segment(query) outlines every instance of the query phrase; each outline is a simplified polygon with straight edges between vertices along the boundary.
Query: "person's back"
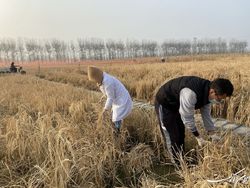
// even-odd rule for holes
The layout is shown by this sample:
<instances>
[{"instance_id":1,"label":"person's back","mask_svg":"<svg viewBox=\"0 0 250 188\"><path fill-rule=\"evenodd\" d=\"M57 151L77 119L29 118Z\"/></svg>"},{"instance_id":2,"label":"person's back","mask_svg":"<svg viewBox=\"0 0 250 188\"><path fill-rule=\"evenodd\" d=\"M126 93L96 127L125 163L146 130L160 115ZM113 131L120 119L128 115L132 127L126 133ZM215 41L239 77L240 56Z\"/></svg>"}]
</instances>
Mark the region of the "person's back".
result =
<instances>
[{"instance_id":1,"label":"person's back","mask_svg":"<svg viewBox=\"0 0 250 188\"><path fill-rule=\"evenodd\" d=\"M179 103L180 91L184 88L186 87L194 91L197 96L197 103L195 107L197 109L198 109L205 105L209 103L208 98L209 89L210 81L194 76L183 76L171 80L167 82L163 85L161 86L156 95L156 99L160 104L173 110L178 110L180 105Z\"/></svg>"},{"instance_id":2,"label":"person's back","mask_svg":"<svg viewBox=\"0 0 250 188\"><path fill-rule=\"evenodd\" d=\"M118 110L121 115L124 116L125 116L130 113L130 112L132 108L132 100L129 93L123 84L116 78L104 72L103 75L103 83L101 87L100 88L103 93L110 92L108 91L113 91L113 105L112 103L113 108ZM115 121L118 119L120 119L120 115L116 114L114 109L113 114L114 113L113 121Z\"/></svg>"},{"instance_id":3,"label":"person's back","mask_svg":"<svg viewBox=\"0 0 250 188\"><path fill-rule=\"evenodd\" d=\"M119 80L113 76L109 75L111 74L104 73L104 77L107 77L107 80L111 82L112 82L112 83L115 87L115 94L116 98L124 96L129 96L130 98L130 96L127 90L123 84L122 84L120 80Z\"/></svg>"}]
</instances>

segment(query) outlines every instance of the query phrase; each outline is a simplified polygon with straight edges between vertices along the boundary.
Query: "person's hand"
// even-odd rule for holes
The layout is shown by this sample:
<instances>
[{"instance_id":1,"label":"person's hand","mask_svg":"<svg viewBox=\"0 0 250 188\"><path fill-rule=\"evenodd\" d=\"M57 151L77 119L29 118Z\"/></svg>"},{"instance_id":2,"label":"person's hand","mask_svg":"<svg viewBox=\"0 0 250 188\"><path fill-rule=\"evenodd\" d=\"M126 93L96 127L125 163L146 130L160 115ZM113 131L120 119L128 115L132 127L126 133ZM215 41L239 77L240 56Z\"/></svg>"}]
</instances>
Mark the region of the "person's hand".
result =
<instances>
[{"instance_id":1,"label":"person's hand","mask_svg":"<svg viewBox=\"0 0 250 188\"><path fill-rule=\"evenodd\" d=\"M210 138L212 142L218 142L222 139L221 138L219 135L215 134L211 135L209 135L209 139Z\"/></svg>"},{"instance_id":2,"label":"person's hand","mask_svg":"<svg viewBox=\"0 0 250 188\"><path fill-rule=\"evenodd\" d=\"M199 136L197 137L196 138L196 139L198 143L198 145L201 147L203 147L209 142L205 140L201 137Z\"/></svg>"},{"instance_id":3,"label":"person's hand","mask_svg":"<svg viewBox=\"0 0 250 188\"><path fill-rule=\"evenodd\" d=\"M221 140L221 136L220 136L214 131L209 131L208 134L209 139L213 142L217 142Z\"/></svg>"}]
</instances>

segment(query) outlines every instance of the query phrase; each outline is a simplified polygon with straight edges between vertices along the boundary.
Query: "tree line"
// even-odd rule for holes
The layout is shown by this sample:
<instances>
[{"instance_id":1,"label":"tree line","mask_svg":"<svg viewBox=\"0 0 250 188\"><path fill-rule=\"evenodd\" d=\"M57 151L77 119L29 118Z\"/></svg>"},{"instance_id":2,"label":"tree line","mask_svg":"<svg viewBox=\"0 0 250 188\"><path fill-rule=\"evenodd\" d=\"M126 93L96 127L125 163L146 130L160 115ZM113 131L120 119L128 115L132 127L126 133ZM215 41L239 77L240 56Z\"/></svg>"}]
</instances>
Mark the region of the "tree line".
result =
<instances>
[{"instance_id":1,"label":"tree line","mask_svg":"<svg viewBox=\"0 0 250 188\"><path fill-rule=\"evenodd\" d=\"M216 39L199 39L195 38L192 40L165 40L160 45L157 41L145 40L140 41L136 40L128 40L124 41L111 39L104 41L106 40L95 38L80 38L75 41L66 42L58 39L42 40L18 38L20 39L2 38L4 39L0 39L0 61L65 61L72 62L86 60L107 60L128 58L151 57L171 56L188 55L235 53L246 53L248 44L246 41L236 40L231 40L228 42L225 40L220 38Z\"/></svg>"}]
</instances>

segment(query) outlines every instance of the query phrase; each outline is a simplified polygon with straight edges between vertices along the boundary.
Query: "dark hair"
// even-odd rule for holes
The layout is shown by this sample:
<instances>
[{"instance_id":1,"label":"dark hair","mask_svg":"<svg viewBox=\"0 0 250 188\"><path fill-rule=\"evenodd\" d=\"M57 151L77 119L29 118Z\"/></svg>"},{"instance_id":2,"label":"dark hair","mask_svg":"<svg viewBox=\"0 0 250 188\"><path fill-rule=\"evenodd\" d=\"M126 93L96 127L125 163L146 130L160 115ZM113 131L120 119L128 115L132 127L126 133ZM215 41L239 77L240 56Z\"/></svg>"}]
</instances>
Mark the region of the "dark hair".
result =
<instances>
[{"instance_id":1,"label":"dark hair","mask_svg":"<svg viewBox=\"0 0 250 188\"><path fill-rule=\"evenodd\" d=\"M232 95L234 88L232 84L228 79L218 78L214 80L211 83L210 88L215 90L215 93L218 95L222 95L226 94L228 96L232 96Z\"/></svg>"}]
</instances>

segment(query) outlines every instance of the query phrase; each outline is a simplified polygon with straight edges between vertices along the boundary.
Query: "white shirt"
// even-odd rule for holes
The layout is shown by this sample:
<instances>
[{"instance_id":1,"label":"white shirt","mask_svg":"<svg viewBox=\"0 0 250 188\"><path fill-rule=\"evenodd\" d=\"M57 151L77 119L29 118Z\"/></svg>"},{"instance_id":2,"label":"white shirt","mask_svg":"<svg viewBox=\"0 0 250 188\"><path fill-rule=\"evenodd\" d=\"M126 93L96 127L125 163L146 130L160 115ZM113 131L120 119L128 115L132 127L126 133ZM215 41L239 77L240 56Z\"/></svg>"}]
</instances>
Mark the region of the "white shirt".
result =
<instances>
[{"instance_id":1,"label":"white shirt","mask_svg":"<svg viewBox=\"0 0 250 188\"><path fill-rule=\"evenodd\" d=\"M105 95L106 95L107 98L104 109L108 110L108 109L112 108L112 120L113 122L121 120L128 116L132 109L133 103L129 93L125 87L119 80L112 76L104 72L103 75L103 81L101 86L100 87L101 92Z\"/></svg>"},{"instance_id":2,"label":"white shirt","mask_svg":"<svg viewBox=\"0 0 250 188\"><path fill-rule=\"evenodd\" d=\"M197 131L197 129L195 125L194 115L195 113L195 105L197 101L197 97L195 92L188 88L183 88L180 92L180 105L179 112L181 116L181 118L185 126L193 132ZM211 105L210 103L204 106L200 109L202 118L203 120L204 126L207 131L211 131L215 129L214 123L213 123L210 111L211 111Z\"/></svg>"}]
</instances>

